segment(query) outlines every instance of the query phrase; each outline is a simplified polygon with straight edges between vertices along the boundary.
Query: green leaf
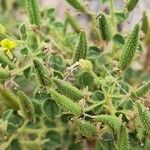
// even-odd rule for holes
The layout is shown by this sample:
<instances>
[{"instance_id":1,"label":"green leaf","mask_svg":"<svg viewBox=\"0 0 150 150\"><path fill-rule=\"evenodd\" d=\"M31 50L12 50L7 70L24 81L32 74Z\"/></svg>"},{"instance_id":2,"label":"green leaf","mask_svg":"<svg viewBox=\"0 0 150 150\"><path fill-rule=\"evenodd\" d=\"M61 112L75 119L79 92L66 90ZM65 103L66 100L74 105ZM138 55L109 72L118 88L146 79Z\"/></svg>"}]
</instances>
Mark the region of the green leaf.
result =
<instances>
[{"instance_id":1,"label":"green leaf","mask_svg":"<svg viewBox=\"0 0 150 150\"><path fill-rule=\"evenodd\" d=\"M92 86L94 83L94 79L92 75L88 72L82 72L78 77L78 84L82 87L87 87L85 86L91 87L92 87Z\"/></svg>"},{"instance_id":2,"label":"green leaf","mask_svg":"<svg viewBox=\"0 0 150 150\"><path fill-rule=\"evenodd\" d=\"M21 144L20 143L18 139L14 139L11 143L9 147L8 146L8 150L22 150Z\"/></svg>"},{"instance_id":3,"label":"green leaf","mask_svg":"<svg viewBox=\"0 0 150 150\"><path fill-rule=\"evenodd\" d=\"M100 101L104 100L105 96L104 98L104 93L102 91L99 90L95 91L92 95L92 99L96 101Z\"/></svg>"},{"instance_id":4,"label":"green leaf","mask_svg":"<svg viewBox=\"0 0 150 150\"><path fill-rule=\"evenodd\" d=\"M118 45L122 46L125 42L124 38L119 34L115 34L113 37L113 42L117 45Z\"/></svg>"},{"instance_id":5,"label":"green leaf","mask_svg":"<svg viewBox=\"0 0 150 150\"><path fill-rule=\"evenodd\" d=\"M45 138L48 140L45 144L45 147L49 149L50 148L55 149L61 146L62 140L62 138L59 132L55 131L48 131L46 134Z\"/></svg>"},{"instance_id":6,"label":"green leaf","mask_svg":"<svg viewBox=\"0 0 150 150\"><path fill-rule=\"evenodd\" d=\"M59 108L56 104L55 101L54 101L50 99L46 99L43 104L42 109L46 116L51 118L53 121L55 119L59 112Z\"/></svg>"},{"instance_id":7,"label":"green leaf","mask_svg":"<svg viewBox=\"0 0 150 150\"><path fill-rule=\"evenodd\" d=\"M89 48L88 58L94 60L100 57L100 54L102 51L103 50L95 46L92 46L90 47Z\"/></svg>"},{"instance_id":8,"label":"green leaf","mask_svg":"<svg viewBox=\"0 0 150 150\"><path fill-rule=\"evenodd\" d=\"M25 47L21 49L21 54L26 55L28 55L28 49L29 48Z\"/></svg>"},{"instance_id":9,"label":"green leaf","mask_svg":"<svg viewBox=\"0 0 150 150\"><path fill-rule=\"evenodd\" d=\"M116 12L115 15L118 21L118 22L122 22L126 20L128 16L127 15L125 12Z\"/></svg>"},{"instance_id":10,"label":"green leaf","mask_svg":"<svg viewBox=\"0 0 150 150\"><path fill-rule=\"evenodd\" d=\"M102 4L108 3L110 1L108 0L101 0Z\"/></svg>"},{"instance_id":11,"label":"green leaf","mask_svg":"<svg viewBox=\"0 0 150 150\"><path fill-rule=\"evenodd\" d=\"M62 71L64 62L63 61L62 57L54 55L52 57L51 55L50 62L51 64L54 69L58 71Z\"/></svg>"}]
</instances>

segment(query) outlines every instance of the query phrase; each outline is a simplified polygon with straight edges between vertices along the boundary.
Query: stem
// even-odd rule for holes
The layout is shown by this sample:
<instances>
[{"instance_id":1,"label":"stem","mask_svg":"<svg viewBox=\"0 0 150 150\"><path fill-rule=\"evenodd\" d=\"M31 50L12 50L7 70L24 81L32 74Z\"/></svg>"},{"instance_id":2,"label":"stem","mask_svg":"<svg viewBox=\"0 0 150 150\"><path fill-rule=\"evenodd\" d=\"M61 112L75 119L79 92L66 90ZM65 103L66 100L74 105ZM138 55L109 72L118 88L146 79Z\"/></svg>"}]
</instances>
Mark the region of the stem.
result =
<instances>
[{"instance_id":1,"label":"stem","mask_svg":"<svg viewBox=\"0 0 150 150\"><path fill-rule=\"evenodd\" d=\"M112 102L112 98L108 95L106 95L106 101L108 108L110 112L110 114L115 115L115 109Z\"/></svg>"},{"instance_id":2,"label":"stem","mask_svg":"<svg viewBox=\"0 0 150 150\"><path fill-rule=\"evenodd\" d=\"M116 29L116 25L114 11L114 1L112 0L110 0L110 9L111 17L111 21L113 28L113 33L114 33Z\"/></svg>"},{"instance_id":3,"label":"stem","mask_svg":"<svg viewBox=\"0 0 150 150\"><path fill-rule=\"evenodd\" d=\"M21 73L26 69L32 66L32 64L30 64L24 67L19 69L15 69L11 71L11 76L15 76L19 73Z\"/></svg>"},{"instance_id":4,"label":"stem","mask_svg":"<svg viewBox=\"0 0 150 150\"><path fill-rule=\"evenodd\" d=\"M85 108L84 112L87 112L95 108L96 107L100 106L105 103L105 100L102 101L98 103L93 105L86 108Z\"/></svg>"},{"instance_id":5,"label":"stem","mask_svg":"<svg viewBox=\"0 0 150 150\"><path fill-rule=\"evenodd\" d=\"M29 121L25 121L21 127L22 128L19 128L17 133L12 135L8 140L9 141L7 141L1 145L0 144L0 149L4 150L8 148L8 147L14 139L18 137L21 130L22 131L23 130L28 122Z\"/></svg>"}]
</instances>

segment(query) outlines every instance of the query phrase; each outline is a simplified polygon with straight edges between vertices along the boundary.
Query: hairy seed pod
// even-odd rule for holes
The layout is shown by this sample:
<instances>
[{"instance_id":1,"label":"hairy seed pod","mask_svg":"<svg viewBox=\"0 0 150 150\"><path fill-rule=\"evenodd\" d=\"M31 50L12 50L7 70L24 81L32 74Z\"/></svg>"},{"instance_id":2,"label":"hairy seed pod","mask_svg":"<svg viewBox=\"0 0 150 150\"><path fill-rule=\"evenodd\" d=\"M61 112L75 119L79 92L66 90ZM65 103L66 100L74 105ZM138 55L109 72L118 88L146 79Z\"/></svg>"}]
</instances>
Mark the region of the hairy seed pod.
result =
<instances>
[{"instance_id":1,"label":"hairy seed pod","mask_svg":"<svg viewBox=\"0 0 150 150\"><path fill-rule=\"evenodd\" d=\"M0 65L1 63L2 67L6 67L7 65L10 69L14 69L15 68L15 64L7 57L5 53L1 52L0 55Z\"/></svg>"},{"instance_id":2,"label":"hairy seed pod","mask_svg":"<svg viewBox=\"0 0 150 150\"><path fill-rule=\"evenodd\" d=\"M2 83L10 77L10 72L6 70L1 67L0 68L0 83Z\"/></svg>"},{"instance_id":3,"label":"hairy seed pod","mask_svg":"<svg viewBox=\"0 0 150 150\"><path fill-rule=\"evenodd\" d=\"M139 0L128 0L127 4L126 5L127 9L129 12L133 10L136 6Z\"/></svg>"},{"instance_id":4,"label":"hairy seed pod","mask_svg":"<svg viewBox=\"0 0 150 150\"><path fill-rule=\"evenodd\" d=\"M140 118L138 117L136 117L135 121L136 119L136 132L137 132L136 136L141 142L142 140L143 138L144 140L145 134L145 128L144 128L142 123L141 122Z\"/></svg>"},{"instance_id":5,"label":"hairy seed pod","mask_svg":"<svg viewBox=\"0 0 150 150\"><path fill-rule=\"evenodd\" d=\"M146 131L146 133L150 135L150 113L146 108L145 106L140 103L142 102L136 101L136 105L138 112L139 118L144 127Z\"/></svg>"},{"instance_id":6,"label":"hairy seed pod","mask_svg":"<svg viewBox=\"0 0 150 150\"><path fill-rule=\"evenodd\" d=\"M19 99L19 103L21 112L22 113L24 118L30 120L30 121L34 121L35 120L35 116L34 107L32 102L29 98L24 92L20 91L19 92L18 90L17 95Z\"/></svg>"},{"instance_id":7,"label":"hairy seed pod","mask_svg":"<svg viewBox=\"0 0 150 150\"><path fill-rule=\"evenodd\" d=\"M88 50L87 43L86 35L85 31L81 31L79 35L79 40L76 50L74 52L74 56L73 61L74 63L80 60L81 59L86 59L87 55L87 48Z\"/></svg>"},{"instance_id":8,"label":"hairy seed pod","mask_svg":"<svg viewBox=\"0 0 150 150\"><path fill-rule=\"evenodd\" d=\"M26 5L28 10L29 15L31 24L40 25L40 15L39 4L39 0L24 0L26 1Z\"/></svg>"},{"instance_id":9,"label":"hairy seed pod","mask_svg":"<svg viewBox=\"0 0 150 150\"><path fill-rule=\"evenodd\" d=\"M77 88L73 86L68 82L58 79L55 78L54 81L57 87L57 91L61 94L64 95L69 98L73 100L74 101L78 101L82 99L84 97L83 92L82 92Z\"/></svg>"},{"instance_id":10,"label":"hairy seed pod","mask_svg":"<svg viewBox=\"0 0 150 150\"><path fill-rule=\"evenodd\" d=\"M134 93L135 96L137 97L141 97L148 93L149 91L150 93L150 81L149 81L142 86L137 89Z\"/></svg>"},{"instance_id":11,"label":"hairy seed pod","mask_svg":"<svg viewBox=\"0 0 150 150\"><path fill-rule=\"evenodd\" d=\"M108 115L99 115L97 116L96 117L96 121L102 122L103 123L107 125L116 132L118 132L119 128L120 130L121 122L117 117Z\"/></svg>"},{"instance_id":12,"label":"hairy seed pod","mask_svg":"<svg viewBox=\"0 0 150 150\"><path fill-rule=\"evenodd\" d=\"M84 121L80 120L75 120L75 125L78 131L84 136L88 138L91 138L96 137L97 133L97 130L95 126L91 123L87 121L82 120Z\"/></svg>"},{"instance_id":13,"label":"hairy seed pod","mask_svg":"<svg viewBox=\"0 0 150 150\"><path fill-rule=\"evenodd\" d=\"M72 7L81 12L85 12L84 6L77 0L66 0Z\"/></svg>"},{"instance_id":14,"label":"hairy seed pod","mask_svg":"<svg viewBox=\"0 0 150 150\"><path fill-rule=\"evenodd\" d=\"M35 59L34 58L33 62L37 76L40 83L40 84L44 86L51 85L51 81L48 75L48 73L45 67L44 66L39 60Z\"/></svg>"},{"instance_id":15,"label":"hairy seed pod","mask_svg":"<svg viewBox=\"0 0 150 150\"><path fill-rule=\"evenodd\" d=\"M0 95L2 96L2 100L6 103L7 106L13 108L14 110L18 110L19 108L19 103L17 98L14 94L14 92L13 94L10 90L6 90L1 84L0 86Z\"/></svg>"},{"instance_id":16,"label":"hairy seed pod","mask_svg":"<svg viewBox=\"0 0 150 150\"><path fill-rule=\"evenodd\" d=\"M123 124L121 124L121 126L119 130L118 137L118 141L117 146L118 144L118 150L128 150L129 144L128 138L129 140L127 129L125 125Z\"/></svg>"},{"instance_id":17,"label":"hairy seed pod","mask_svg":"<svg viewBox=\"0 0 150 150\"><path fill-rule=\"evenodd\" d=\"M137 24L134 28L132 32L128 37L124 46L123 50L119 63L119 67L122 71L126 69L132 61L134 57L136 50L138 46L139 33L139 29L140 29L139 25Z\"/></svg>"},{"instance_id":18,"label":"hairy seed pod","mask_svg":"<svg viewBox=\"0 0 150 150\"><path fill-rule=\"evenodd\" d=\"M80 115L81 113L81 108L75 103L70 99L65 96L64 96L60 94L54 90L51 90L50 92L53 99L56 103L62 110L70 113L74 115Z\"/></svg>"},{"instance_id":19,"label":"hairy seed pod","mask_svg":"<svg viewBox=\"0 0 150 150\"><path fill-rule=\"evenodd\" d=\"M102 40L106 41L110 41L112 37L112 33L110 24L108 18L107 20L107 16L103 13L102 12L99 16L99 20L98 18L99 22L99 29Z\"/></svg>"}]
</instances>

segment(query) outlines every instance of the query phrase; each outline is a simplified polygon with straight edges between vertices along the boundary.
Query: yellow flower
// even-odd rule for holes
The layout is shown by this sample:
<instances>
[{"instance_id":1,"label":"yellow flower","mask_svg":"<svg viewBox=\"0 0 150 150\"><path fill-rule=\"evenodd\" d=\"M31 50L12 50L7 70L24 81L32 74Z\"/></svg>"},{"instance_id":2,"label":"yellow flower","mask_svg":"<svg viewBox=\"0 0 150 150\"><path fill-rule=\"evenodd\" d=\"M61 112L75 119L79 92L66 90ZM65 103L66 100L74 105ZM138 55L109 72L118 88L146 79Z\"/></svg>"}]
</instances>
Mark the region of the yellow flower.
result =
<instances>
[{"instance_id":1,"label":"yellow flower","mask_svg":"<svg viewBox=\"0 0 150 150\"><path fill-rule=\"evenodd\" d=\"M7 39L3 39L0 43L0 44L2 48L2 50L6 51L6 53L11 60L13 57L13 56L10 51L14 49L16 47L16 43L17 42L13 41Z\"/></svg>"},{"instance_id":2,"label":"yellow flower","mask_svg":"<svg viewBox=\"0 0 150 150\"><path fill-rule=\"evenodd\" d=\"M5 27L1 24L0 25L0 34L5 34L6 32L6 31Z\"/></svg>"},{"instance_id":3,"label":"yellow flower","mask_svg":"<svg viewBox=\"0 0 150 150\"><path fill-rule=\"evenodd\" d=\"M16 47L16 42L6 39L3 39L1 42L1 46L6 49L12 50L13 49Z\"/></svg>"}]
</instances>

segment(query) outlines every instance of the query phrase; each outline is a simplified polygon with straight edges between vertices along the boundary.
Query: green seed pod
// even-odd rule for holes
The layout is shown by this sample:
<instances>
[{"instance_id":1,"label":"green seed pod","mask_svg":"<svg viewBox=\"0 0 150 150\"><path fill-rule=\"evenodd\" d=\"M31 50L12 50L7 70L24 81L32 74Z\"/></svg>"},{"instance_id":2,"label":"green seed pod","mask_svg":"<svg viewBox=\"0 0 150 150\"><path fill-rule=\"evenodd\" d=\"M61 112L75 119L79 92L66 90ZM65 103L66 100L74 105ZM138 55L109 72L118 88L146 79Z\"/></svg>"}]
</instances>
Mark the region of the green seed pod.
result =
<instances>
[{"instance_id":1,"label":"green seed pod","mask_svg":"<svg viewBox=\"0 0 150 150\"><path fill-rule=\"evenodd\" d=\"M74 63L80 60L81 59L86 59L87 55L87 48L88 50L87 43L86 35L85 31L81 31L79 35L79 40L76 50L74 52L74 56L73 61Z\"/></svg>"},{"instance_id":2,"label":"green seed pod","mask_svg":"<svg viewBox=\"0 0 150 150\"><path fill-rule=\"evenodd\" d=\"M80 115L81 113L81 109L76 103L72 102L72 100L60 94L54 90L51 90L50 92L52 97L56 103L62 110L70 113L76 115Z\"/></svg>"},{"instance_id":3,"label":"green seed pod","mask_svg":"<svg viewBox=\"0 0 150 150\"><path fill-rule=\"evenodd\" d=\"M0 83L2 83L10 77L10 72L9 71L4 69L5 68L0 67Z\"/></svg>"},{"instance_id":4,"label":"green seed pod","mask_svg":"<svg viewBox=\"0 0 150 150\"><path fill-rule=\"evenodd\" d=\"M142 86L137 89L134 93L135 96L137 97L141 97L148 93L149 91L150 93L150 81L149 81Z\"/></svg>"},{"instance_id":5,"label":"green seed pod","mask_svg":"<svg viewBox=\"0 0 150 150\"><path fill-rule=\"evenodd\" d=\"M69 12L66 12L66 17L68 24L69 22L72 28L76 33L80 33L81 28L76 19L73 15L72 17Z\"/></svg>"},{"instance_id":6,"label":"green seed pod","mask_svg":"<svg viewBox=\"0 0 150 150\"><path fill-rule=\"evenodd\" d=\"M39 24L40 26L40 15L39 4L39 0L24 0L26 1L26 5L28 10L29 15L31 24L34 24L38 26Z\"/></svg>"},{"instance_id":7,"label":"green seed pod","mask_svg":"<svg viewBox=\"0 0 150 150\"><path fill-rule=\"evenodd\" d=\"M143 138L144 140L145 134L145 128L144 128L142 123L141 122L140 118L138 116L136 119L136 132L137 132L136 136L141 142Z\"/></svg>"},{"instance_id":8,"label":"green seed pod","mask_svg":"<svg viewBox=\"0 0 150 150\"><path fill-rule=\"evenodd\" d=\"M136 6L139 0L128 0L127 4L126 5L127 9L129 12L133 10Z\"/></svg>"},{"instance_id":9,"label":"green seed pod","mask_svg":"<svg viewBox=\"0 0 150 150\"><path fill-rule=\"evenodd\" d=\"M106 41L110 41L112 37L112 33L110 24L108 18L107 20L107 16L103 13L101 13L99 17L99 29L102 40Z\"/></svg>"},{"instance_id":10,"label":"green seed pod","mask_svg":"<svg viewBox=\"0 0 150 150\"><path fill-rule=\"evenodd\" d=\"M1 52L0 55L0 65L1 63L3 68L7 66L11 69L14 69L15 68L15 64L7 57L5 53Z\"/></svg>"},{"instance_id":11,"label":"green seed pod","mask_svg":"<svg viewBox=\"0 0 150 150\"><path fill-rule=\"evenodd\" d=\"M61 94L64 95L69 98L73 100L73 101L77 101L81 100L84 96L82 92L77 88L73 86L68 82L58 79L55 78L54 81L57 87L57 91Z\"/></svg>"},{"instance_id":12,"label":"green seed pod","mask_svg":"<svg viewBox=\"0 0 150 150\"><path fill-rule=\"evenodd\" d=\"M32 102L29 98L24 92L20 91L19 92L18 90L17 95L19 99L19 103L21 111L22 114L24 118L30 120L30 121L34 121L35 120L35 116L34 107Z\"/></svg>"},{"instance_id":13,"label":"green seed pod","mask_svg":"<svg viewBox=\"0 0 150 150\"><path fill-rule=\"evenodd\" d=\"M77 0L66 0L72 7L81 12L85 12L84 6Z\"/></svg>"},{"instance_id":14,"label":"green seed pod","mask_svg":"<svg viewBox=\"0 0 150 150\"><path fill-rule=\"evenodd\" d=\"M96 137L97 133L97 130L95 126L91 123L87 121L77 120L75 120L75 125L77 129L81 134L87 138L91 138Z\"/></svg>"},{"instance_id":15,"label":"green seed pod","mask_svg":"<svg viewBox=\"0 0 150 150\"><path fill-rule=\"evenodd\" d=\"M0 93L3 99L2 99L6 104L7 106L13 108L14 110L18 110L19 108L19 103L17 98L14 94L14 92L13 94L10 90L6 90L1 84L0 86Z\"/></svg>"},{"instance_id":16,"label":"green seed pod","mask_svg":"<svg viewBox=\"0 0 150 150\"><path fill-rule=\"evenodd\" d=\"M144 105L143 105L138 101L136 101L136 105L138 112L139 118L144 127L146 131L146 133L150 135L150 112L146 109Z\"/></svg>"},{"instance_id":17,"label":"green seed pod","mask_svg":"<svg viewBox=\"0 0 150 150\"><path fill-rule=\"evenodd\" d=\"M123 124L122 123L118 134L118 141L117 146L118 144L118 150L128 150L129 144L128 138L129 139L127 130L125 125Z\"/></svg>"},{"instance_id":18,"label":"green seed pod","mask_svg":"<svg viewBox=\"0 0 150 150\"><path fill-rule=\"evenodd\" d=\"M51 85L51 81L49 75L48 77L48 73L45 67L44 66L39 60L35 59L34 58L33 62L37 76L40 83L40 84L44 86Z\"/></svg>"},{"instance_id":19,"label":"green seed pod","mask_svg":"<svg viewBox=\"0 0 150 150\"><path fill-rule=\"evenodd\" d=\"M125 70L129 65L132 61L134 57L136 50L138 46L139 33L139 29L140 29L139 25L137 24L134 28L132 32L128 37L124 46L123 50L119 63L119 67L121 70Z\"/></svg>"},{"instance_id":20,"label":"green seed pod","mask_svg":"<svg viewBox=\"0 0 150 150\"><path fill-rule=\"evenodd\" d=\"M96 121L102 122L103 123L107 125L116 132L118 132L119 128L120 130L121 122L117 117L108 115L98 115L100 116L96 116Z\"/></svg>"}]
</instances>

